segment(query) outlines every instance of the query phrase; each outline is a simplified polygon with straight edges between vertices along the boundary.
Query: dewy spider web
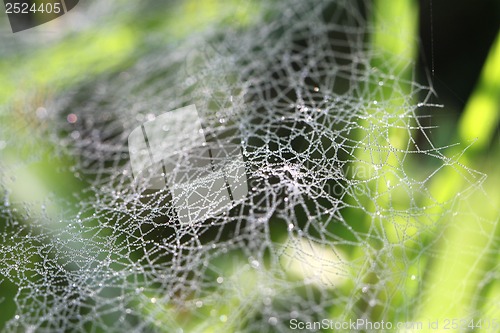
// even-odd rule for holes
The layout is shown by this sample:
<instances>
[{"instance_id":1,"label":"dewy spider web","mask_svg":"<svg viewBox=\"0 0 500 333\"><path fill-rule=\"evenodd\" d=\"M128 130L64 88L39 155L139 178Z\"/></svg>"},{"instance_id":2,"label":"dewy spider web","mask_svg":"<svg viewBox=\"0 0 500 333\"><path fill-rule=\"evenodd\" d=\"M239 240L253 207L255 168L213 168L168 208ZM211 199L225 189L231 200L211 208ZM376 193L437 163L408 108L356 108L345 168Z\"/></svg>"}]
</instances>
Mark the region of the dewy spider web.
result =
<instances>
[{"instance_id":1,"label":"dewy spider web","mask_svg":"<svg viewBox=\"0 0 500 333\"><path fill-rule=\"evenodd\" d=\"M6 193L0 210L4 223L0 250L2 283L15 286L16 313L6 325L6 331L76 331L107 332L113 331L204 332L213 331L288 332L291 319L306 322L328 318L339 322L359 319L405 321L415 319L425 258L440 254L432 246L442 235L441 221L452 212L456 201L438 201L428 184L444 168L455 170L474 190L482 177L448 158L428 140L416 110L426 104L414 101L429 89L402 75L413 67L411 63L390 67L389 56L372 48L371 4L360 1L295 1L260 3L261 13L246 26L214 28L188 37L181 46L151 50L126 71L104 75L56 98L35 120L37 130L28 136L52 141L54 147L39 153L64 157L59 172L69 172L80 180L81 189L73 191L76 199L51 197L39 204L16 202L13 194L15 166L2 165L2 186ZM128 154L127 139L133 129L158 115L192 104L198 108L208 142L241 144L249 187L246 200L225 213L191 224L179 223L168 188L152 191L144 184L134 182ZM435 166L422 180L412 176L410 164L432 159ZM186 149L199 145L179 128L174 129ZM19 146L3 133L1 139L13 147ZM71 113L77 120L66 121Z\"/></svg>"}]
</instances>

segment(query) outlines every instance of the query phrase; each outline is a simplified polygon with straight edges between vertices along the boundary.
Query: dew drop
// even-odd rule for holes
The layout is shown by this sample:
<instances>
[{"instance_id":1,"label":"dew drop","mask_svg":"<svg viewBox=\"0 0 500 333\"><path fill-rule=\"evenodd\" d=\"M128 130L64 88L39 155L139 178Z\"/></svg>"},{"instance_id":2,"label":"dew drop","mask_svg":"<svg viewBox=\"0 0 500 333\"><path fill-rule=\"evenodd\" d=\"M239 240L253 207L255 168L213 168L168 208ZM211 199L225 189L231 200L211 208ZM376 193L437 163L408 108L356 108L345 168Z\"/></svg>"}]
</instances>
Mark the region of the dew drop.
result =
<instances>
[{"instance_id":1,"label":"dew drop","mask_svg":"<svg viewBox=\"0 0 500 333\"><path fill-rule=\"evenodd\" d=\"M80 137L80 132L76 131L74 131L70 134L71 136L74 140L81 138Z\"/></svg>"},{"instance_id":2,"label":"dew drop","mask_svg":"<svg viewBox=\"0 0 500 333\"><path fill-rule=\"evenodd\" d=\"M77 122L78 118L75 114L72 113L68 115L67 118L68 123L69 123L73 124Z\"/></svg>"},{"instance_id":3,"label":"dew drop","mask_svg":"<svg viewBox=\"0 0 500 333\"><path fill-rule=\"evenodd\" d=\"M270 317L268 321L269 324L273 326L277 324L278 322L277 318L275 317Z\"/></svg>"},{"instance_id":4,"label":"dew drop","mask_svg":"<svg viewBox=\"0 0 500 333\"><path fill-rule=\"evenodd\" d=\"M48 114L47 109L42 106L40 107L38 107L35 112L37 117L37 118L42 119L46 118Z\"/></svg>"}]
</instances>

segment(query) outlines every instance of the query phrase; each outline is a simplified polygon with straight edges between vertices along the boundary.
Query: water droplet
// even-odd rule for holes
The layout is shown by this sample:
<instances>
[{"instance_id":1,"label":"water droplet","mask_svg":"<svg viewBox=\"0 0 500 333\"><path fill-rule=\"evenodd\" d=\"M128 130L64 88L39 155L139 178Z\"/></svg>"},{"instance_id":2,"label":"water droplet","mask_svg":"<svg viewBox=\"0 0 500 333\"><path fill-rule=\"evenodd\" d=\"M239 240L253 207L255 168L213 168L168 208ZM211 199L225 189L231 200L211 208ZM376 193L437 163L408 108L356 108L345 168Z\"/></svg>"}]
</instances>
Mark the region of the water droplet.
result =
<instances>
[{"instance_id":1,"label":"water droplet","mask_svg":"<svg viewBox=\"0 0 500 333\"><path fill-rule=\"evenodd\" d=\"M269 324L274 326L275 325L279 322L278 321L276 317L270 317L268 321Z\"/></svg>"},{"instance_id":2,"label":"water droplet","mask_svg":"<svg viewBox=\"0 0 500 333\"><path fill-rule=\"evenodd\" d=\"M48 114L47 110L42 106L40 107L38 107L35 112L37 117L37 118L42 119L46 118Z\"/></svg>"},{"instance_id":3,"label":"water droplet","mask_svg":"<svg viewBox=\"0 0 500 333\"><path fill-rule=\"evenodd\" d=\"M216 283L222 284L224 280L224 278L222 277L218 277L216 281L218 282Z\"/></svg>"},{"instance_id":4,"label":"water droplet","mask_svg":"<svg viewBox=\"0 0 500 333\"><path fill-rule=\"evenodd\" d=\"M157 299L153 297L153 298L150 299L151 303L155 304L157 301Z\"/></svg>"},{"instance_id":5,"label":"water droplet","mask_svg":"<svg viewBox=\"0 0 500 333\"><path fill-rule=\"evenodd\" d=\"M196 306L196 307L201 308L203 306L203 302L199 300L195 302Z\"/></svg>"},{"instance_id":6,"label":"water droplet","mask_svg":"<svg viewBox=\"0 0 500 333\"><path fill-rule=\"evenodd\" d=\"M365 287L362 288L362 292L365 293L367 293L369 289L369 288L365 286Z\"/></svg>"},{"instance_id":7,"label":"water droplet","mask_svg":"<svg viewBox=\"0 0 500 333\"><path fill-rule=\"evenodd\" d=\"M413 274L411 277L411 280L415 280L416 278L415 274L414 276Z\"/></svg>"},{"instance_id":8,"label":"water droplet","mask_svg":"<svg viewBox=\"0 0 500 333\"><path fill-rule=\"evenodd\" d=\"M221 315L219 318L221 322L226 322L227 320L227 316L225 315Z\"/></svg>"},{"instance_id":9,"label":"water droplet","mask_svg":"<svg viewBox=\"0 0 500 333\"><path fill-rule=\"evenodd\" d=\"M67 118L68 123L69 123L73 124L77 122L78 118L75 114L72 113L68 115Z\"/></svg>"},{"instance_id":10,"label":"water droplet","mask_svg":"<svg viewBox=\"0 0 500 333\"><path fill-rule=\"evenodd\" d=\"M80 137L80 132L78 131L74 131L71 133L71 137L76 140L77 139L81 138Z\"/></svg>"},{"instance_id":11,"label":"water droplet","mask_svg":"<svg viewBox=\"0 0 500 333\"><path fill-rule=\"evenodd\" d=\"M312 89L316 92L318 92L320 90L319 87L317 87L317 86Z\"/></svg>"},{"instance_id":12,"label":"water droplet","mask_svg":"<svg viewBox=\"0 0 500 333\"><path fill-rule=\"evenodd\" d=\"M369 302L369 306L372 307L374 307L377 303L378 302L374 299L371 299Z\"/></svg>"}]
</instances>

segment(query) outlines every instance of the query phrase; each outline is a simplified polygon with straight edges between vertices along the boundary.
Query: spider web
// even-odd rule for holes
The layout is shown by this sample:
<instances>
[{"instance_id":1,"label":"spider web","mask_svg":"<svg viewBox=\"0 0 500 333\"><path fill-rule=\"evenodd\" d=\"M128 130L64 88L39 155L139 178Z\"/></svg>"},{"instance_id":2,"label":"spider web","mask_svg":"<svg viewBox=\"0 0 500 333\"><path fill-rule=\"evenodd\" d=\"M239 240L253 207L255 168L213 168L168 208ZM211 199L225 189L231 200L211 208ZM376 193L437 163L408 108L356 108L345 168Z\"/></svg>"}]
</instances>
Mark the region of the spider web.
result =
<instances>
[{"instance_id":1,"label":"spider web","mask_svg":"<svg viewBox=\"0 0 500 333\"><path fill-rule=\"evenodd\" d=\"M10 163L5 151L0 175L4 198L0 205L2 228L0 252L2 281L16 292L11 301L17 309L5 326L6 331L52 331L96 332L123 331L180 332L240 331L251 332L287 332L292 319L304 322L324 320L346 321L359 319L409 321L419 312L418 297L427 290L422 281L427 258L442 254L435 248L463 199L480 186L483 176L465 167L442 152L450 147L435 147L429 139L420 113L433 91L412 78L413 64L372 47L373 28L371 3L363 1L296 1L259 3L262 8L250 25L226 29L216 26L189 36L179 45L150 49L124 71L103 74L53 98L35 113L21 109L23 140L14 143L9 137L19 136L19 128L3 129L0 138L11 150L37 151L21 163ZM134 128L163 114L192 104L196 105L208 144L240 146L249 190L246 199L222 213L194 223L180 223L178 213L182 207L172 205L172 194L168 186L158 190L148 189L147 182L134 181L127 140ZM60 166L53 174L69 174L76 184L65 199L54 193L40 201L26 202L15 198L16 184L25 174L18 169L48 158L57 160ZM467 185L456 198L439 198L431 182L444 171L454 173ZM187 152L198 147L200 143L177 126L171 133ZM205 186L188 177L193 191ZM414 164L425 165L424 177L413 168ZM12 112L1 116L7 121L17 116ZM149 44L162 39L157 33Z\"/></svg>"}]
</instances>

